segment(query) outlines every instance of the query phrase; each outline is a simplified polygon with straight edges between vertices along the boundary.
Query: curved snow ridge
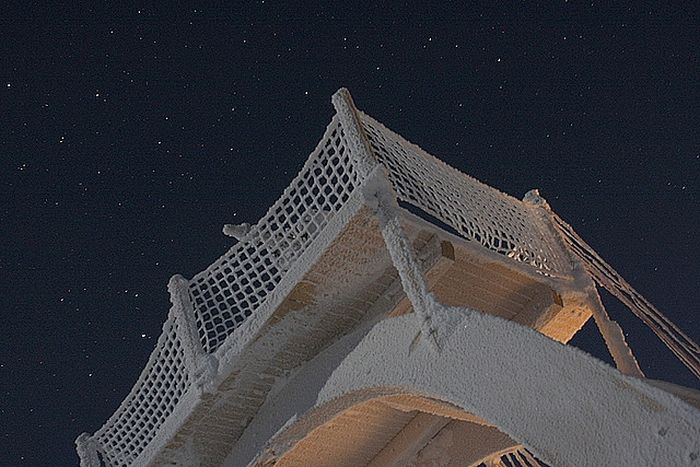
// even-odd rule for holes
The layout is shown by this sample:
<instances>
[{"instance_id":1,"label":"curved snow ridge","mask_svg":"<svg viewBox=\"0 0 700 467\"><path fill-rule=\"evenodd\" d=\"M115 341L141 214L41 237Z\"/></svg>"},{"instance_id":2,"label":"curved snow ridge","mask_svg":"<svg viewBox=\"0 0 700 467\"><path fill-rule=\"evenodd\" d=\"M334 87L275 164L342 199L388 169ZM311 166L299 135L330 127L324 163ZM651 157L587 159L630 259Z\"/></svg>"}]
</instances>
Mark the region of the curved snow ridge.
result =
<instances>
[{"instance_id":1,"label":"curved snow ridge","mask_svg":"<svg viewBox=\"0 0 700 467\"><path fill-rule=\"evenodd\" d=\"M437 352L422 335L417 345L411 346L420 327L414 314L381 321L370 330L360 330L344 338L310 362L293 377L276 397L270 397L227 458L225 465L244 465L252 461L266 446L280 455L304 434L336 414L360 401L393 393L417 394L450 403L488 421L552 465L570 466L603 465L697 465L700 451L700 411L672 395L635 378L627 377L608 365L575 348L557 343L533 330L505 320L465 309L437 305L432 314L440 345Z\"/></svg>"}]
</instances>

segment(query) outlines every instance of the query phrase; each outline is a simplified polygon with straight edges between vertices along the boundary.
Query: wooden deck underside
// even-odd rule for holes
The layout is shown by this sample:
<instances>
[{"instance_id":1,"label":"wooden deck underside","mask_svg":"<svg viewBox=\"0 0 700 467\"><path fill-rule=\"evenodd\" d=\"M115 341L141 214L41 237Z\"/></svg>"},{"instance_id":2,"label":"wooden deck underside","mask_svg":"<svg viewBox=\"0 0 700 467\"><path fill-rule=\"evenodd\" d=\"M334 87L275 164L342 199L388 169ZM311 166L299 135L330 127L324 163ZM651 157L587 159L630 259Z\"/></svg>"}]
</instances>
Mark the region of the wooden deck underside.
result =
<instances>
[{"instance_id":1,"label":"wooden deck underside","mask_svg":"<svg viewBox=\"0 0 700 467\"><path fill-rule=\"evenodd\" d=\"M309 360L338 338L353 330L364 320L385 318L409 312L411 308L386 250L375 216L366 208L361 208L341 233L321 255L306 274L299 280L246 347L234 369L212 394L204 394L201 401L150 465L164 465L178 461L185 450L196 453L203 465L220 465L266 398L275 383L292 369ZM473 308L530 326L562 342L567 342L591 315L577 300L567 304L567 295L551 285L556 282L526 271L528 267L459 239L404 211L403 226L416 251L420 265L437 300L445 304ZM388 433L402 429L416 416L382 407L377 414ZM561 281L563 291L567 289L565 281Z\"/></svg>"},{"instance_id":2,"label":"wooden deck underside","mask_svg":"<svg viewBox=\"0 0 700 467\"><path fill-rule=\"evenodd\" d=\"M361 403L342 412L326 423L312 431L292 448L277 459L269 459L258 464L262 466L273 464L279 467L299 467L313 465L318 467L393 466L431 465L452 466L468 466L478 464L484 457L519 446L517 442L487 423L447 404L415 396L387 396Z\"/></svg>"}]
</instances>

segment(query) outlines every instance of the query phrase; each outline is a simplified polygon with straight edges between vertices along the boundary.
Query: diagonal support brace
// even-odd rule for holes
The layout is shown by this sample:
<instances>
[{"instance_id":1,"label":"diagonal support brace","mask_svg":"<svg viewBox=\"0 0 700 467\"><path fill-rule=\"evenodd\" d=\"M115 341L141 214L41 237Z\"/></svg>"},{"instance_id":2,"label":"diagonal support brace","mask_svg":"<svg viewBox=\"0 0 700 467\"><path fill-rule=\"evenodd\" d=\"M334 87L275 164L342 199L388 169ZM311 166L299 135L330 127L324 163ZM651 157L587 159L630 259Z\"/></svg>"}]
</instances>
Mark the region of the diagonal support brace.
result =
<instances>
[{"instance_id":1,"label":"diagonal support brace","mask_svg":"<svg viewBox=\"0 0 700 467\"><path fill-rule=\"evenodd\" d=\"M619 324L610 318L602 302L595 285L587 273L581 273L586 270L579 258L572 254L562 237L553 220L553 214L548 203L540 195L537 189L528 191L523 200L528 205L537 210L542 221L549 231L553 240L558 241L560 247L563 251L567 251L570 260L573 264L572 275L583 275L587 284L588 294L588 302L595 322L613 359L618 370L624 374L641 378L645 377L625 339L624 334Z\"/></svg>"},{"instance_id":2,"label":"diagonal support brace","mask_svg":"<svg viewBox=\"0 0 700 467\"><path fill-rule=\"evenodd\" d=\"M626 341L622 330L618 323L610 318L594 285L593 284L589 297L593 318L618 369L623 374L640 378L644 378L645 376Z\"/></svg>"},{"instance_id":3,"label":"diagonal support brace","mask_svg":"<svg viewBox=\"0 0 700 467\"><path fill-rule=\"evenodd\" d=\"M420 320L421 333L428 336L435 349L440 350L431 321L431 312L435 305L433 297L428 291L425 279L419 267L411 245L407 239L400 224L395 193L385 174L384 169L373 154L369 141L363 130L358 112L348 90L342 87L332 96L332 101L344 132L344 136L360 178L364 179L363 190L366 204L375 211L379 221L381 231L391 259L399 274L405 292Z\"/></svg>"},{"instance_id":4,"label":"diagonal support brace","mask_svg":"<svg viewBox=\"0 0 700 467\"><path fill-rule=\"evenodd\" d=\"M393 264L397 270L404 290L420 322L420 333L430 341L434 349L439 351L439 345L437 341L436 330L432 325L432 312L436 305L434 298L428 289L425 278L420 268L412 247L401 226L398 207L393 189L383 173L382 167L377 167L368 178L363 189L366 204L376 213L383 238Z\"/></svg>"}]
</instances>

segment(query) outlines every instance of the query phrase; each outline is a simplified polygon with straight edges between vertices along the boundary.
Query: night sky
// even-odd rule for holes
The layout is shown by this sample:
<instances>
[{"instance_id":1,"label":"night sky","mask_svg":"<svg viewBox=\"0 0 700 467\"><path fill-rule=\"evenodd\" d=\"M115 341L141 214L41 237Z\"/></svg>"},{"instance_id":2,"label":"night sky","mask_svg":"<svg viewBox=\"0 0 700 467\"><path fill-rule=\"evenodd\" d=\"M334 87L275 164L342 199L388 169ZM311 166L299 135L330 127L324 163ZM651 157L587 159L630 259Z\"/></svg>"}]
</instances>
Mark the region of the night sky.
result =
<instances>
[{"instance_id":1,"label":"night sky","mask_svg":"<svg viewBox=\"0 0 700 467\"><path fill-rule=\"evenodd\" d=\"M642 5L610 7L598 2L547 2L545 7L512 3L501 7L371 6L281 4L269 0L246 5L156 7L146 4L100 9L64 7L14 10L6 6L0 18L0 285L3 297L0 342L0 465L75 465L74 438L83 431L94 432L111 415L136 380L154 346L170 306L166 283L175 272L193 277L235 242L221 233L223 223L256 222L296 174L334 114L329 98L338 87L347 86L361 109L446 162L518 198L535 186L565 220L634 286L696 341L700 340L697 313L700 144L699 24L697 7ZM611 316L620 322L647 376L698 388L698 382L630 312L609 300ZM573 342L609 362L591 324Z\"/></svg>"}]
</instances>

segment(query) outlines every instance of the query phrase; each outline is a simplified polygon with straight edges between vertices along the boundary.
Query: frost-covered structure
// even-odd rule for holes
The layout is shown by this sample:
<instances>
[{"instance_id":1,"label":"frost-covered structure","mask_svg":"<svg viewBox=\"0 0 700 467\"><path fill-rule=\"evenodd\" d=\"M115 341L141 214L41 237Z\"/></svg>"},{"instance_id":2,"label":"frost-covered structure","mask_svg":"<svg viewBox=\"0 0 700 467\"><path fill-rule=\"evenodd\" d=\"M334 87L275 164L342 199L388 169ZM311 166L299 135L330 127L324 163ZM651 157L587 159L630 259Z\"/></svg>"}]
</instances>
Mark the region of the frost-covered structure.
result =
<instances>
[{"instance_id":1,"label":"frost-covered structure","mask_svg":"<svg viewBox=\"0 0 700 467\"><path fill-rule=\"evenodd\" d=\"M225 226L224 232L239 241L204 271L189 279L174 275L169 284L172 306L157 345L134 387L110 419L92 435L82 434L76 441L82 466L173 465L540 465L693 465L700 454L700 415L697 392L669 384L645 380L617 324L610 320L600 301L595 284L606 287L641 317L696 375L700 375L699 347L629 286L532 190L521 202L446 165L356 109L345 89L333 95L336 114L299 174L263 218L253 225ZM618 367L611 367L566 344L592 315Z\"/></svg>"}]
</instances>

